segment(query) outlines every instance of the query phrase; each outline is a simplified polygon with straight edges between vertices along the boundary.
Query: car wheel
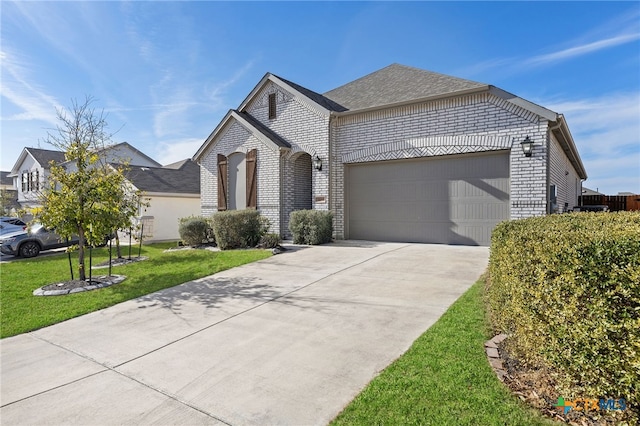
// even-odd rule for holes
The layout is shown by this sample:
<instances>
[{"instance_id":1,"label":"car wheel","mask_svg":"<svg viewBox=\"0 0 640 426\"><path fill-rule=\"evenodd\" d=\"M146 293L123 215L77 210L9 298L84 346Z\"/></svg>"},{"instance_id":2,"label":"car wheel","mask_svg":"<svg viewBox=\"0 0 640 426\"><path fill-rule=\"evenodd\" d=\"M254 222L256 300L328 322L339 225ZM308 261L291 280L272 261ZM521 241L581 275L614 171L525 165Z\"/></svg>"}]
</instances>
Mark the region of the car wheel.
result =
<instances>
[{"instance_id":1,"label":"car wheel","mask_svg":"<svg viewBox=\"0 0 640 426\"><path fill-rule=\"evenodd\" d=\"M30 241L28 241L20 246L19 252L21 256L27 258L34 257L38 255L40 251L40 247L37 243Z\"/></svg>"}]
</instances>

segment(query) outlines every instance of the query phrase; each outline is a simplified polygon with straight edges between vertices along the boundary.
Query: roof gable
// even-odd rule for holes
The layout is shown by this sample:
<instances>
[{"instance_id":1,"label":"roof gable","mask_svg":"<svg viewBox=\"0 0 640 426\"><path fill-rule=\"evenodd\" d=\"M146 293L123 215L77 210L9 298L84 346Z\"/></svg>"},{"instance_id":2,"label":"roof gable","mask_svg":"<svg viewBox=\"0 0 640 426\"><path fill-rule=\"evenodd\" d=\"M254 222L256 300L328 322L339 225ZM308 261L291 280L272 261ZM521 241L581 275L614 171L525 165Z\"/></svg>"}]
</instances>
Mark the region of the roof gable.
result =
<instances>
[{"instance_id":1,"label":"roof gable","mask_svg":"<svg viewBox=\"0 0 640 426\"><path fill-rule=\"evenodd\" d=\"M54 161L57 165L65 161L65 153L61 151L36 148L25 147L18 158L11 171L9 176L15 176L19 173L26 158L28 156L32 157L34 161L38 163L43 169L49 169L49 162Z\"/></svg>"},{"instance_id":2,"label":"roof gable","mask_svg":"<svg viewBox=\"0 0 640 426\"><path fill-rule=\"evenodd\" d=\"M270 73L267 73L254 88L240 105L238 108L239 111L244 111L259 94L268 82L274 83L293 95L298 101L324 115L329 115L331 111L343 111L346 109L333 101L317 93Z\"/></svg>"},{"instance_id":3,"label":"roof gable","mask_svg":"<svg viewBox=\"0 0 640 426\"><path fill-rule=\"evenodd\" d=\"M488 85L472 81L398 64L393 64L323 94L323 96L351 110L360 110L407 102L430 97L445 95L468 90L478 90L487 89Z\"/></svg>"},{"instance_id":4,"label":"roof gable","mask_svg":"<svg viewBox=\"0 0 640 426\"><path fill-rule=\"evenodd\" d=\"M217 138L230 123L234 121L237 122L270 149L276 151L283 149L290 149L291 145L284 139L254 118L248 113L235 110L230 110L201 146L195 154L192 159L197 162L210 146L214 144Z\"/></svg>"}]
</instances>

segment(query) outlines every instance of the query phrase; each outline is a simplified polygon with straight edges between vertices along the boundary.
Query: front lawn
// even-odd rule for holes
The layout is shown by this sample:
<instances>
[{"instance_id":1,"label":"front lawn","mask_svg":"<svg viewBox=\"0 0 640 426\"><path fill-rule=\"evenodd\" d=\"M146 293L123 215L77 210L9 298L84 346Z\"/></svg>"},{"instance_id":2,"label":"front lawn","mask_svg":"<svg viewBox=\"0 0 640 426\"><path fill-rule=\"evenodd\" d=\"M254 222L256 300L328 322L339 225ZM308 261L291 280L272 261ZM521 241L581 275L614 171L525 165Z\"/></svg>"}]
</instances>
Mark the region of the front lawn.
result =
<instances>
[{"instance_id":1,"label":"front lawn","mask_svg":"<svg viewBox=\"0 0 640 426\"><path fill-rule=\"evenodd\" d=\"M266 250L239 250L215 252L207 250L191 250L164 252L176 243L143 245L141 255L148 257L148 260L112 268L112 273L128 277L124 282L107 288L62 296L32 296L33 290L48 284L70 280L67 254L60 254L0 264L0 337L7 337L37 329L117 304L121 302L244 264L269 257L271 253ZM93 250L93 265L108 260L108 248ZM92 270L93 276L108 275L108 269ZM77 252L72 255L74 271L77 279ZM138 250L137 246L131 256L137 255ZM88 276L88 253L86 263ZM128 255L125 247L123 255Z\"/></svg>"},{"instance_id":2,"label":"front lawn","mask_svg":"<svg viewBox=\"0 0 640 426\"><path fill-rule=\"evenodd\" d=\"M484 283L481 279L465 293L434 325L415 341L411 348L370 383L334 421L332 425L545 425L554 423L526 407L501 384L488 364L483 345L489 337L482 297Z\"/></svg>"}]
</instances>

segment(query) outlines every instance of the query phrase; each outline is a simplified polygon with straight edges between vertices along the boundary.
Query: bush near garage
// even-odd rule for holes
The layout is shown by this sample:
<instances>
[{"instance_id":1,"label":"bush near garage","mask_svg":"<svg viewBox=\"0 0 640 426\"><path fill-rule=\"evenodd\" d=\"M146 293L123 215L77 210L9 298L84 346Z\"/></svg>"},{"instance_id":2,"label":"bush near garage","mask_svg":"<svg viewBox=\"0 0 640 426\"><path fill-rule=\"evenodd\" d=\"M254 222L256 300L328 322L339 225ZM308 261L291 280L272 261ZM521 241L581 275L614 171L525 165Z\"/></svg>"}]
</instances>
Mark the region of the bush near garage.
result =
<instances>
[{"instance_id":1,"label":"bush near garage","mask_svg":"<svg viewBox=\"0 0 640 426\"><path fill-rule=\"evenodd\" d=\"M306 244L313 245L326 243L331 241L333 232L333 217L332 212L315 210L300 210L291 212L289 223L289 229L293 235L293 243L298 244Z\"/></svg>"},{"instance_id":2,"label":"bush near garage","mask_svg":"<svg viewBox=\"0 0 640 426\"><path fill-rule=\"evenodd\" d=\"M260 215L257 210L245 209L219 212L212 216L212 225L215 236L216 243L221 250L255 247L267 232L269 227L269 223L268 219Z\"/></svg>"},{"instance_id":3,"label":"bush near garage","mask_svg":"<svg viewBox=\"0 0 640 426\"><path fill-rule=\"evenodd\" d=\"M487 299L493 323L498 331L508 333L507 350L529 366L544 366L557 372L561 393L563 397L624 398L634 411L640 407L640 212L618 212L613 213L578 213L532 218L501 223L495 228L492 238L489 267L490 280L487 285Z\"/></svg>"},{"instance_id":4,"label":"bush near garage","mask_svg":"<svg viewBox=\"0 0 640 426\"><path fill-rule=\"evenodd\" d=\"M210 218L206 218L201 216L190 216L192 217L180 218L179 221L179 234L182 241L187 245L194 246L198 245L215 243L215 236L210 222Z\"/></svg>"}]
</instances>

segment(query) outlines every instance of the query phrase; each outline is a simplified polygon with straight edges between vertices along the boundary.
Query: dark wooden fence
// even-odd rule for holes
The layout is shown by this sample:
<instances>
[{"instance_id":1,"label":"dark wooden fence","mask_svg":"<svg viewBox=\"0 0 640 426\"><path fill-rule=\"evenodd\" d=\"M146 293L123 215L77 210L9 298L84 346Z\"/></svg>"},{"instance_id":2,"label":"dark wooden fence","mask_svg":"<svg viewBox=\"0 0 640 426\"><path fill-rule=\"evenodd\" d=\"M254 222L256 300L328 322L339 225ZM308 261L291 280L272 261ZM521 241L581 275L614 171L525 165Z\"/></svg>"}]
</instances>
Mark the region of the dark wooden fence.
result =
<instances>
[{"instance_id":1,"label":"dark wooden fence","mask_svg":"<svg viewBox=\"0 0 640 426\"><path fill-rule=\"evenodd\" d=\"M603 195L589 195L587 196L580 196L580 205L607 205L610 211L621 211L640 210L640 195L632 195L628 196L624 195L611 196Z\"/></svg>"}]
</instances>

